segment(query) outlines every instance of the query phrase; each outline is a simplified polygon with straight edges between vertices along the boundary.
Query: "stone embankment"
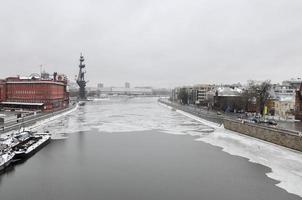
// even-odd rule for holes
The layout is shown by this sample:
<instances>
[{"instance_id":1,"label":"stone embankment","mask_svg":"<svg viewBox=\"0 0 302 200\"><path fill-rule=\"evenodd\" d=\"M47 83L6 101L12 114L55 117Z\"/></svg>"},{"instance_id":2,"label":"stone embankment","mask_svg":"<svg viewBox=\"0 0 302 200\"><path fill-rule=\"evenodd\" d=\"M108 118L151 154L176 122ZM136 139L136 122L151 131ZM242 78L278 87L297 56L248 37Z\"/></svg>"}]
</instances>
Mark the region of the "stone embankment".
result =
<instances>
[{"instance_id":1,"label":"stone embankment","mask_svg":"<svg viewBox=\"0 0 302 200\"><path fill-rule=\"evenodd\" d=\"M176 109L180 110L216 123L223 123L225 129L240 133L249 136L269 142L282 146L295 150L302 151L302 133L297 131L290 130L269 126L252 123L246 121L233 119L234 118L223 116L218 116L213 112L208 112L200 109L192 108L192 106L186 106L175 103L165 100L160 100L158 101L169 106Z\"/></svg>"},{"instance_id":2,"label":"stone embankment","mask_svg":"<svg viewBox=\"0 0 302 200\"><path fill-rule=\"evenodd\" d=\"M10 131L19 129L21 126L24 127L30 126L34 124L39 121L47 119L55 116L69 111L75 108L75 105L70 105L69 107L64 109L48 113L43 113L41 112L35 115L31 115L26 117L23 118L25 119L19 119L18 123L17 120L13 121L8 122L10 123L5 123L4 125L4 129L0 130L0 134L2 134Z\"/></svg>"},{"instance_id":3,"label":"stone embankment","mask_svg":"<svg viewBox=\"0 0 302 200\"><path fill-rule=\"evenodd\" d=\"M233 131L253 137L266 141L279 145L292 149L300 151L302 151L302 136L300 132L288 130L272 127L264 126L252 123L247 123L243 121L227 119L224 119L224 128Z\"/></svg>"}]
</instances>

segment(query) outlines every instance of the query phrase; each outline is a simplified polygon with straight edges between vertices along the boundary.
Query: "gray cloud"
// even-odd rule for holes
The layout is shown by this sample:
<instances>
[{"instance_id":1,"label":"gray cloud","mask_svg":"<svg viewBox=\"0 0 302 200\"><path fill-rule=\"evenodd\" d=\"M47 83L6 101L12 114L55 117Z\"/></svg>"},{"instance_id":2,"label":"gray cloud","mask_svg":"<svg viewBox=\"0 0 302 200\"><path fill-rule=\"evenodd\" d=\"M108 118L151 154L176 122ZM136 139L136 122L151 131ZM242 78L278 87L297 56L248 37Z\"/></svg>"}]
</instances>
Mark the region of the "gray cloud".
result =
<instances>
[{"instance_id":1,"label":"gray cloud","mask_svg":"<svg viewBox=\"0 0 302 200\"><path fill-rule=\"evenodd\" d=\"M71 0L50 1L42 0L31 0L23 1L11 0L1 2L0 13L0 41L1 77L19 74L28 74L39 71L39 65L43 64L46 70L63 72L73 79L77 72L79 52L83 52L87 60L87 77L90 81L90 86L102 81L106 85L121 85L126 81L130 81L134 85L171 86L196 83L229 83L254 79L270 79L277 81L301 75L302 51L302 2L297 0L269 0L265 1L255 0L148 0L109 0L105 1L93 0L87 1Z\"/></svg>"}]
</instances>

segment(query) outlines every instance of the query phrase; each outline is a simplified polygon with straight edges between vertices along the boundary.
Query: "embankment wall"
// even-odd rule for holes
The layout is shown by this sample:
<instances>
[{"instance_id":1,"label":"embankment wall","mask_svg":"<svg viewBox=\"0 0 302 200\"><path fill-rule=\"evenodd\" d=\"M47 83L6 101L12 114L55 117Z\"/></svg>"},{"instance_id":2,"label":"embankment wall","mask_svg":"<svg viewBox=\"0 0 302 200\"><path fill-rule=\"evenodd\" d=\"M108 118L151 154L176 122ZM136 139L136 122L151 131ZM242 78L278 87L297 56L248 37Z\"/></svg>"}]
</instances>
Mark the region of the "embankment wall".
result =
<instances>
[{"instance_id":1,"label":"embankment wall","mask_svg":"<svg viewBox=\"0 0 302 200\"><path fill-rule=\"evenodd\" d=\"M292 149L297 150L302 152L302 138L301 133L293 131L277 128L264 126L250 123L244 123L240 121L228 119L224 119L223 124L224 124L224 128L233 131L237 132L253 137L273 143L279 145Z\"/></svg>"}]
</instances>

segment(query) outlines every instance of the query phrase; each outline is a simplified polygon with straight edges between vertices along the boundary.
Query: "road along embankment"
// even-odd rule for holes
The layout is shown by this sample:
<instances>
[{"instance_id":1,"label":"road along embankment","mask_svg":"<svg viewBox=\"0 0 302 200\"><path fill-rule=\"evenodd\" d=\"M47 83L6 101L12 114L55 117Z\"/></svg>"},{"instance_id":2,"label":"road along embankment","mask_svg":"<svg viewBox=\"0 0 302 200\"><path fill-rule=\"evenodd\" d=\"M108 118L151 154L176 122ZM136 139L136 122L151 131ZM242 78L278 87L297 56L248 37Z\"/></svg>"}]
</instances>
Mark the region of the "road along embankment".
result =
<instances>
[{"instance_id":1,"label":"road along embankment","mask_svg":"<svg viewBox=\"0 0 302 200\"><path fill-rule=\"evenodd\" d=\"M175 109L183 111L204 119L211 122L223 124L224 128L235 132L249 136L269 142L285 147L295 150L302 151L302 136L301 132L290 130L262 125L246 122L225 117L221 116L216 116L212 113L209 113L209 117L204 111L191 108L188 108L191 106L185 106L175 103L173 103L167 100L161 100L160 98L159 102L169 106Z\"/></svg>"},{"instance_id":2,"label":"road along embankment","mask_svg":"<svg viewBox=\"0 0 302 200\"><path fill-rule=\"evenodd\" d=\"M197 107L195 107L187 105L182 105L177 103L171 102L167 100L159 99L159 102L166 105L171 107L177 110L179 110L201 118L213 123L220 125L223 123L223 116L221 115L217 115L217 113L209 111L204 110Z\"/></svg>"},{"instance_id":3,"label":"road along embankment","mask_svg":"<svg viewBox=\"0 0 302 200\"><path fill-rule=\"evenodd\" d=\"M38 122L41 122L45 120L50 121L59 117L64 114L68 114L68 113L73 111L76 110L78 105L72 105L67 108L49 113L42 113L38 114L35 116L31 116L28 118L26 118L20 122L9 123L9 125L6 125L3 130L0 131L0 134L7 133L7 132L19 129L21 127L27 127L31 126L31 128L35 128L36 124L39 125Z\"/></svg>"}]
</instances>

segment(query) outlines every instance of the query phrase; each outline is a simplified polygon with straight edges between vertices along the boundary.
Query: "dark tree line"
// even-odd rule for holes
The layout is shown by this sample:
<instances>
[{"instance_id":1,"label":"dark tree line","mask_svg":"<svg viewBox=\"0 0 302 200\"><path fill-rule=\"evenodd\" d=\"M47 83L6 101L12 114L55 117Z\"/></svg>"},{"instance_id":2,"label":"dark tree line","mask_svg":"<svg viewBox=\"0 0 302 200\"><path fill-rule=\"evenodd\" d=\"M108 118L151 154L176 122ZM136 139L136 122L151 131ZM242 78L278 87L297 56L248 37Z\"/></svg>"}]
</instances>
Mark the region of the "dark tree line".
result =
<instances>
[{"instance_id":1,"label":"dark tree line","mask_svg":"<svg viewBox=\"0 0 302 200\"><path fill-rule=\"evenodd\" d=\"M238 109L238 108L242 109L246 111L249 111L248 107L252 105L256 108L256 112L263 114L264 109L270 97L270 93L272 86L270 80L262 81L264 82L258 82L253 80L249 80L251 81L248 81L248 85L244 90L240 97L238 98L229 98L228 102L223 102L228 105L232 105ZM180 88L178 95L178 100L183 104L188 104L189 97L189 93L187 88L183 87L184 88Z\"/></svg>"}]
</instances>

